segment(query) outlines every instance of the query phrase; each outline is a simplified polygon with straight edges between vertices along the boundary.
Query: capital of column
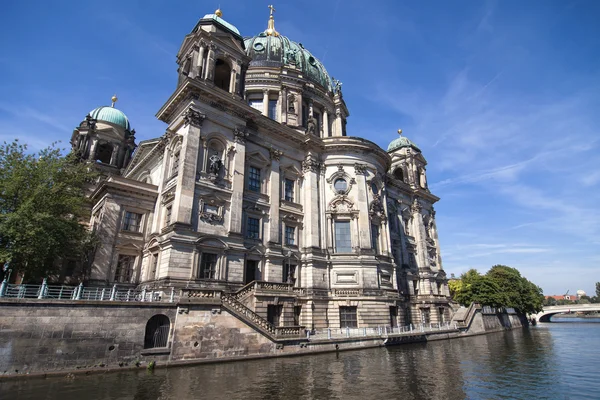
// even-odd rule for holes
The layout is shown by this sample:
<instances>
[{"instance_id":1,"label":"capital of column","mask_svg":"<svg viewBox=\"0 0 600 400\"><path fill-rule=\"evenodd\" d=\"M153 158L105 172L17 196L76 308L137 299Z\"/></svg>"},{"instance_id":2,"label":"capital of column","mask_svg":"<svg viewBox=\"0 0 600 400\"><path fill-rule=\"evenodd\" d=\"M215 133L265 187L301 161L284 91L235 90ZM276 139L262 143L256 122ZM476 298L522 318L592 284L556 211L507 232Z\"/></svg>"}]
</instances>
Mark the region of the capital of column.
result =
<instances>
[{"instance_id":1,"label":"capital of column","mask_svg":"<svg viewBox=\"0 0 600 400\"><path fill-rule=\"evenodd\" d=\"M250 134L246 129L245 127L236 127L233 131L234 138L234 142L242 144L244 144L246 139Z\"/></svg>"},{"instance_id":2,"label":"capital of column","mask_svg":"<svg viewBox=\"0 0 600 400\"><path fill-rule=\"evenodd\" d=\"M184 120L185 126L191 125L192 126L199 128L201 127L206 116L198 111L193 109L194 108L190 108L185 112L184 116Z\"/></svg>"},{"instance_id":3,"label":"capital of column","mask_svg":"<svg viewBox=\"0 0 600 400\"><path fill-rule=\"evenodd\" d=\"M366 174L367 169L367 165L366 164L356 163L354 164L355 172L358 175L362 175Z\"/></svg>"},{"instance_id":4,"label":"capital of column","mask_svg":"<svg viewBox=\"0 0 600 400\"><path fill-rule=\"evenodd\" d=\"M415 198L411 206L411 209L413 213L420 213L422 209L422 207L417 198Z\"/></svg>"},{"instance_id":5,"label":"capital of column","mask_svg":"<svg viewBox=\"0 0 600 400\"><path fill-rule=\"evenodd\" d=\"M270 152L270 156L271 160L278 161L280 161L280 157L283 155L283 151L275 149L271 147L269 150Z\"/></svg>"}]
</instances>

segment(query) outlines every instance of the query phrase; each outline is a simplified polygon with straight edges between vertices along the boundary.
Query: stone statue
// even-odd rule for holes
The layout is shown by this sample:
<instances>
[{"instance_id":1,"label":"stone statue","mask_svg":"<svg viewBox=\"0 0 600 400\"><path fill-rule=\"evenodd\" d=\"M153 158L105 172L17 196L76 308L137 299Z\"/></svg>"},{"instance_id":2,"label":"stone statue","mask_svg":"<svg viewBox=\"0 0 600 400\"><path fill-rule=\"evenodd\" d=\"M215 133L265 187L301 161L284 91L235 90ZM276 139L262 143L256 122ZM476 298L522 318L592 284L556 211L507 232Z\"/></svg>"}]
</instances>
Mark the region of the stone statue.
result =
<instances>
[{"instance_id":1,"label":"stone statue","mask_svg":"<svg viewBox=\"0 0 600 400\"><path fill-rule=\"evenodd\" d=\"M420 186L425 189L427 188L426 174L424 168L420 168L419 173L420 171Z\"/></svg>"},{"instance_id":2,"label":"stone statue","mask_svg":"<svg viewBox=\"0 0 600 400\"><path fill-rule=\"evenodd\" d=\"M332 77L333 86L333 90L334 94L341 94L341 90L342 82Z\"/></svg>"},{"instance_id":3,"label":"stone statue","mask_svg":"<svg viewBox=\"0 0 600 400\"><path fill-rule=\"evenodd\" d=\"M295 113L295 96L292 94L291 93L288 97L288 112Z\"/></svg>"},{"instance_id":4,"label":"stone statue","mask_svg":"<svg viewBox=\"0 0 600 400\"><path fill-rule=\"evenodd\" d=\"M222 166L222 162L220 156L216 153L209 158L210 165L209 163L209 172L214 175L218 175L220 171Z\"/></svg>"},{"instance_id":5,"label":"stone statue","mask_svg":"<svg viewBox=\"0 0 600 400\"><path fill-rule=\"evenodd\" d=\"M317 124L317 120L313 117L312 116L308 118L306 132L307 134L311 134L316 135Z\"/></svg>"}]
</instances>

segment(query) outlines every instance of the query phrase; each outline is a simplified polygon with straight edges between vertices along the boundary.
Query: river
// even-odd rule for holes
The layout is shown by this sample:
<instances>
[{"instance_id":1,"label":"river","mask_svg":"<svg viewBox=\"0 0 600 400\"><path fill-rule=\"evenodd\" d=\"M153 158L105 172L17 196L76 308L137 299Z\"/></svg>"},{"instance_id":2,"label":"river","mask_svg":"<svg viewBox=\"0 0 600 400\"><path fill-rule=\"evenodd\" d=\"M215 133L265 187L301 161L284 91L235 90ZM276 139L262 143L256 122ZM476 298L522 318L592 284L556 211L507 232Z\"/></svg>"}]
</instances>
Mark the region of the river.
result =
<instances>
[{"instance_id":1,"label":"river","mask_svg":"<svg viewBox=\"0 0 600 400\"><path fill-rule=\"evenodd\" d=\"M154 400L163 399L250 399L445 399L599 399L600 392L600 319L570 319L517 330L454 340L308 356L160 369L151 374L144 370L98 375L16 381L0 381L0 399L42 399L46 400L117 399Z\"/></svg>"}]
</instances>

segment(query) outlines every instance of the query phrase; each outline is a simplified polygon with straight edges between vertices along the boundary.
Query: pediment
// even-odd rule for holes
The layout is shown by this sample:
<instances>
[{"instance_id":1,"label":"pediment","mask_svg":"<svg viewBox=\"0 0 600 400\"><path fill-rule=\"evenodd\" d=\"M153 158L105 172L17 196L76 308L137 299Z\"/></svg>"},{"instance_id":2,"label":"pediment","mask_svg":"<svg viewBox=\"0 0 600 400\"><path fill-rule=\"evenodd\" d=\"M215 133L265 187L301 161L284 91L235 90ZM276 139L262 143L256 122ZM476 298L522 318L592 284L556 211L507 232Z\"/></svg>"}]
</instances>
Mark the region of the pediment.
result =
<instances>
[{"instance_id":1,"label":"pediment","mask_svg":"<svg viewBox=\"0 0 600 400\"><path fill-rule=\"evenodd\" d=\"M203 247L208 247L220 249L228 249L229 247L227 244L220 239L215 237L207 236L209 237L202 237L196 241L197 244Z\"/></svg>"},{"instance_id":2,"label":"pediment","mask_svg":"<svg viewBox=\"0 0 600 400\"><path fill-rule=\"evenodd\" d=\"M246 160L252 163L264 166L268 165L270 161L266 156L259 152L255 152L251 153L246 156Z\"/></svg>"}]
</instances>

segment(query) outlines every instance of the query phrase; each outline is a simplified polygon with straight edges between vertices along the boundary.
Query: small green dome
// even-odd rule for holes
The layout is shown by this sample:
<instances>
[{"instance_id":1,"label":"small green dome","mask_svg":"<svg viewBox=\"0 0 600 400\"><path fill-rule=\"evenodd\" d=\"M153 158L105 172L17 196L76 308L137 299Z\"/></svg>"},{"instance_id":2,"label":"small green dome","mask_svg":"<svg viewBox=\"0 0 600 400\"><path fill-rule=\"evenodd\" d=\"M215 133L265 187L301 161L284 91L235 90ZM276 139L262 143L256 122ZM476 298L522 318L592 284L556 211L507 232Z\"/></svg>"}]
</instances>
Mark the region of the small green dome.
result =
<instances>
[{"instance_id":1,"label":"small green dome","mask_svg":"<svg viewBox=\"0 0 600 400\"><path fill-rule=\"evenodd\" d=\"M215 22L230 31L237 36L241 41L242 37L237 27L223 19L220 10L217 10L217 12L212 14L207 14L200 19L192 31L193 34L198 31L200 25L206 25Z\"/></svg>"},{"instance_id":2,"label":"small green dome","mask_svg":"<svg viewBox=\"0 0 600 400\"><path fill-rule=\"evenodd\" d=\"M403 136L400 136L394 140L390 143L387 150L388 152L392 152L401 148L408 147L413 147L415 150L420 151L420 149L411 141L407 138Z\"/></svg>"},{"instance_id":3,"label":"small green dome","mask_svg":"<svg viewBox=\"0 0 600 400\"><path fill-rule=\"evenodd\" d=\"M128 119L126 115L121 111L113 107L107 106L102 106L90 111L89 115L94 119L111 123L122 127L129 132L130 129L130 124Z\"/></svg>"},{"instance_id":4,"label":"small green dome","mask_svg":"<svg viewBox=\"0 0 600 400\"><path fill-rule=\"evenodd\" d=\"M270 67L279 67L286 65L300 69L307 78L313 82L318 84L328 91L332 91L332 79L321 62L315 57L300 43L295 42L282 35L268 35L266 31L253 37L244 39L247 55L253 58L249 66Z\"/></svg>"}]
</instances>

